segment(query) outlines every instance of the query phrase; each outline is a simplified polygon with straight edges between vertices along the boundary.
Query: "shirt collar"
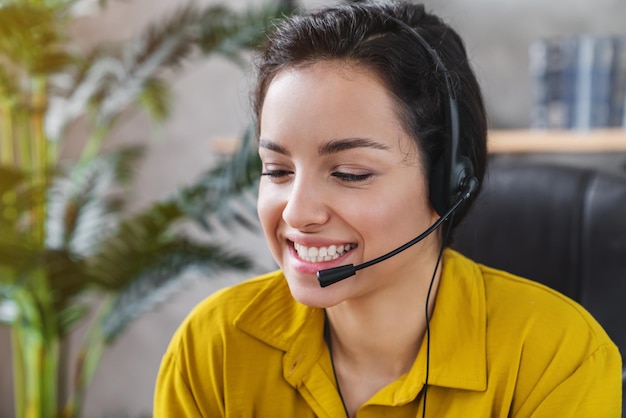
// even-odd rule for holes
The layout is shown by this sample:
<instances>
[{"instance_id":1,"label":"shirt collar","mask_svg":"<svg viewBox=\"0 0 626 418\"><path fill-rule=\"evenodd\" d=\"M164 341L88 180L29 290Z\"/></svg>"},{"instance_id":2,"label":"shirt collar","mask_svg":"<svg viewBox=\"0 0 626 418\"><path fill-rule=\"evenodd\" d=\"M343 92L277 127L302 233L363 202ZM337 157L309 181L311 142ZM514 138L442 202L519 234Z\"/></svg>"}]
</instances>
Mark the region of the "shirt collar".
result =
<instances>
[{"instance_id":1,"label":"shirt collar","mask_svg":"<svg viewBox=\"0 0 626 418\"><path fill-rule=\"evenodd\" d=\"M303 378L317 362L326 349L323 337L324 316L322 309L307 307L294 300L290 292L284 276L280 270L270 274L266 286L254 297L235 320L235 326L252 336L286 353L283 359L283 372L287 381L296 386L300 385Z\"/></svg>"},{"instance_id":2,"label":"shirt collar","mask_svg":"<svg viewBox=\"0 0 626 418\"><path fill-rule=\"evenodd\" d=\"M487 381L486 338L486 306L484 286L479 266L451 249L444 251L442 274L433 315L430 324L431 333L429 371L429 385L471 390L486 390ZM266 286L250 302L235 321L237 327L254 337L286 353L283 366L286 379L297 386L303 378L316 364L326 349L323 337L324 318L322 309L306 307L293 299L282 273L278 271L271 274ZM424 342L411 372L397 382L402 386L396 393L399 397L416 396L423 386L425 377L426 347Z\"/></svg>"},{"instance_id":3,"label":"shirt collar","mask_svg":"<svg viewBox=\"0 0 626 418\"><path fill-rule=\"evenodd\" d=\"M430 322L431 339L429 385L433 385L472 390L486 390L487 383L486 320L486 299L482 273L478 265L455 251L449 249L444 252L442 274L433 315ZM426 347L424 343L417 361L425 361Z\"/></svg>"}]
</instances>

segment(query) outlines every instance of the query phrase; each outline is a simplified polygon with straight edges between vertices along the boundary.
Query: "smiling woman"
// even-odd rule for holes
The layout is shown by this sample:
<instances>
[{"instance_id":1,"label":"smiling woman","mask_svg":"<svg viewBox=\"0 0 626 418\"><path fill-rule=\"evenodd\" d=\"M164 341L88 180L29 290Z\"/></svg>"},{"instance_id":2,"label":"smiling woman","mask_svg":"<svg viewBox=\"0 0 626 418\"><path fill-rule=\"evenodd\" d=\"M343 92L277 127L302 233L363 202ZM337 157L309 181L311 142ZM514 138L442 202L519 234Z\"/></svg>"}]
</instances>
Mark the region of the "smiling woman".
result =
<instances>
[{"instance_id":1,"label":"smiling woman","mask_svg":"<svg viewBox=\"0 0 626 418\"><path fill-rule=\"evenodd\" d=\"M315 277L317 271L338 266L353 261L366 261L386 252L417 235L437 219L437 215L429 203L427 183L415 143L406 132L396 114L394 99L373 73L332 61L321 61L296 69L285 70L277 74L268 88L260 117L260 152L264 176L260 184L258 211L270 249L282 269L294 298L307 306L331 307L347 299L369 298L373 288L387 288L386 297L395 298L397 294L413 294L417 303L423 303L429 282L416 280L412 277L431 277L442 238L435 235L388 262L364 271L357 280L341 282L330 291L320 287ZM299 256L294 245L312 248L342 247L350 249L331 261L312 262ZM391 274L401 270L413 273L404 275ZM398 219L414 220L409 222L397 222ZM382 297L376 296L377 304L382 302Z\"/></svg>"},{"instance_id":2,"label":"smiling woman","mask_svg":"<svg viewBox=\"0 0 626 418\"><path fill-rule=\"evenodd\" d=\"M474 200L485 172L486 120L481 94L458 34L419 5L391 1L363 2L330 7L309 15L290 18L276 28L259 60L258 86L254 96L262 171L257 208L268 245L280 269L213 294L198 306L177 331L162 362L155 394L155 417L188 416L356 417L360 416L435 417L619 417L621 401L621 360L616 347L594 319L572 300L538 284L476 263L447 247L448 237ZM321 271L352 264L362 267L355 276L323 287L317 279Z\"/></svg>"}]
</instances>

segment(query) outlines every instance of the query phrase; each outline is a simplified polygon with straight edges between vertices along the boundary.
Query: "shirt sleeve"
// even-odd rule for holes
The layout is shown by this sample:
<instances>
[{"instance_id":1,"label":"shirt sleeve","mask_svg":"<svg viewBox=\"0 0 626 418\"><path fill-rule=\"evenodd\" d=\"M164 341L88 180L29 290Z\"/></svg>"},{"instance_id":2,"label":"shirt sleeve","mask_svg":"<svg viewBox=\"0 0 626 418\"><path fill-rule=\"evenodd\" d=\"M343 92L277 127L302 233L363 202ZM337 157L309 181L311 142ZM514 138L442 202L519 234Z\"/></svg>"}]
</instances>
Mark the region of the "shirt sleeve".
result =
<instances>
[{"instance_id":1,"label":"shirt sleeve","mask_svg":"<svg viewBox=\"0 0 626 418\"><path fill-rule=\"evenodd\" d=\"M202 417L192 393L188 381L177 367L176 358L169 352L163 359L156 382L154 398L153 413L153 418L184 417Z\"/></svg>"},{"instance_id":2,"label":"shirt sleeve","mask_svg":"<svg viewBox=\"0 0 626 418\"><path fill-rule=\"evenodd\" d=\"M153 409L153 418L170 418L174 417L189 418L204 417L217 418L225 416L223 397L220 382L221 376L216 369L208 366L219 360L212 357L209 353L218 354L211 351L202 351L197 346L204 347L208 344L206 340L194 338L199 332L186 322L176 332L163 358L156 381L155 387Z\"/></svg>"},{"instance_id":3,"label":"shirt sleeve","mask_svg":"<svg viewBox=\"0 0 626 418\"><path fill-rule=\"evenodd\" d=\"M558 417L563 418L586 417L620 418L622 406L622 361L618 349L613 345L603 345L594 352L577 368L575 372L551 391L530 413L520 411L515 418L549 418Z\"/></svg>"}]
</instances>

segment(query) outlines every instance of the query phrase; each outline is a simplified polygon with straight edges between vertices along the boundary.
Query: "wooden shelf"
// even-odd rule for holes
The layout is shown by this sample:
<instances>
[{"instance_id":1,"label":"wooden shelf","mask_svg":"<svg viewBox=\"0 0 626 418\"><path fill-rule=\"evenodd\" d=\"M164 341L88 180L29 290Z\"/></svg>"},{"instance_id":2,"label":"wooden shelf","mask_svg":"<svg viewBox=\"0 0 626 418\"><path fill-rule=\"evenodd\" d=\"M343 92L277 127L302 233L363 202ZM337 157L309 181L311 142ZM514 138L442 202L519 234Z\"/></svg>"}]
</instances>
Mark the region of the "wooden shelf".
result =
<instances>
[{"instance_id":1,"label":"wooden shelf","mask_svg":"<svg viewBox=\"0 0 626 418\"><path fill-rule=\"evenodd\" d=\"M592 153L615 152L626 152L626 129L600 129L587 131L539 130L491 130L488 135L488 146L489 152L494 154L511 153Z\"/></svg>"},{"instance_id":2,"label":"wooden shelf","mask_svg":"<svg viewBox=\"0 0 626 418\"><path fill-rule=\"evenodd\" d=\"M626 129L600 129L602 130L580 131L548 130L490 130L488 134L488 152L494 154L539 153L585 153L626 152ZM231 137L221 137L212 139L212 150L218 153L228 155L234 153L239 145L238 139Z\"/></svg>"}]
</instances>

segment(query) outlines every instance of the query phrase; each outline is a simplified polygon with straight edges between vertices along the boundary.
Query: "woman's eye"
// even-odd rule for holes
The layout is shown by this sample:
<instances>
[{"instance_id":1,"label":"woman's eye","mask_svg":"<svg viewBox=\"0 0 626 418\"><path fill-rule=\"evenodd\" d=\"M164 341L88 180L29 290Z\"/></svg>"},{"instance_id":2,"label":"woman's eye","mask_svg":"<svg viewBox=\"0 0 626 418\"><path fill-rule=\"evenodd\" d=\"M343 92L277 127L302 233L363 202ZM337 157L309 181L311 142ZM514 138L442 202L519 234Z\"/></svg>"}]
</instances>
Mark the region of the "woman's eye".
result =
<instances>
[{"instance_id":1,"label":"woman's eye","mask_svg":"<svg viewBox=\"0 0 626 418\"><path fill-rule=\"evenodd\" d=\"M262 176L266 176L272 179L278 179L286 176L291 174L291 172L287 170L266 170L261 173Z\"/></svg>"},{"instance_id":2,"label":"woman's eye","mask_svg":"<svg viewBox=\"0 0 626 418\"><path fill-rule=\"evenodd\" d=\"M332 175L337 178L343 181L348 182L359 182L364 181L372 177L371 173L362 174L358 174L339 172L334 172Z\"/></svg>"}]
</instances>

